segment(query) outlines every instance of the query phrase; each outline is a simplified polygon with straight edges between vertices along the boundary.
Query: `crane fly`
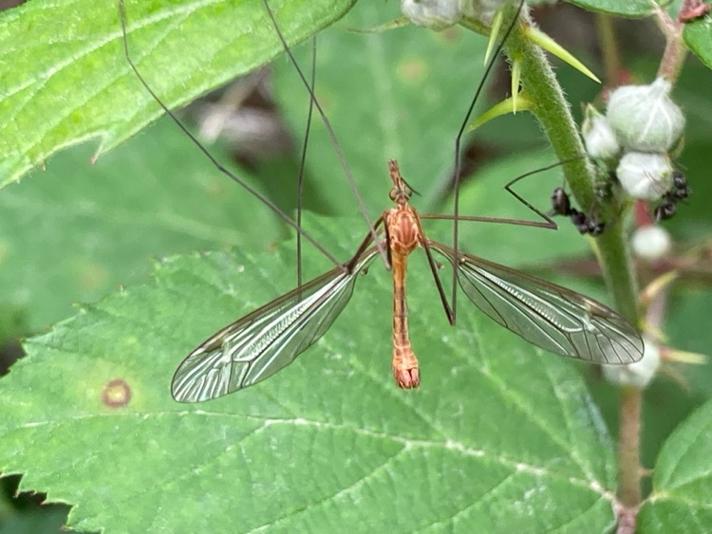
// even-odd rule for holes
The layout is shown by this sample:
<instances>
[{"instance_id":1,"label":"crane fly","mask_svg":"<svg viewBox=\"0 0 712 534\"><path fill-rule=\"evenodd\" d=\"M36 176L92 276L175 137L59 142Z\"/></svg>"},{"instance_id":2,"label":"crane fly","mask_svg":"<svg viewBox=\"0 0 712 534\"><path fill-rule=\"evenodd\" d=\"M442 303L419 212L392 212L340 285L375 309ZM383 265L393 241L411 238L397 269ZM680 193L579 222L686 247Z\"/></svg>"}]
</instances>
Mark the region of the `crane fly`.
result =
<instances>
[{"instance_id":1,"label":"crane fly","mask_svg":"<svg viewBox=\"0 0 712 534\"><path fill-rule=\"evenodd\" d=\"M556 223L514 191L511 186L525 177L577 159L566 160L519 176L505 185L505 190L546 221L534 221L459 214L460 148L465 129L487 76L519 18L525 2L520 0L516 13L495 50L476 89L455 141L454 214L450 215L419 214L410 202L414 190L401 175L396 160L388 163L392 185L389 196L394 205L371 224L362 199L358 196L353 177L331 126L314 93L314 66L310 82L299 67L282 34L267 0L263 4L283 47L309 94L309 111L298 184L298 203L300 207L305 157L312 109L316 110L326 128L347 181L356 195L359 210L367 223L368 233L350 260L341 264L317 241L301 228L299 209L296 222L266 197L220 163L161 100L141 74L129 53L126 16L123 0L118 0L125 58L140 82L166 113L216 168L241 186L297 231L298 272L297 287L220 330L202 343L183 360L173 376L171 391L175 400L182 402L200 402L220 397L260 382L287 366L325 334L349 302L358 277L377 255L381 255L392 276L393 286L392 372L397 385L407 390L420 385L420 367L409 338L405 285L408 256L418 248L424 249L448 322L455 325L457 288L487 316L532 344L558 354L596 363L627 364L642 359L643 343L635 327L612 309L583 295L516 270L460 251L458 237L458 222L469 221L510 224L556 229ZM333 269L302 285L300 250L302 237L336 265ZM450 246L428 239L421 224L424 219L452 220L454 245ZM453 268L452 294L448 301L439 276L435 253ZM311 59L314 65L316 50L314 46Z\"/></svg>"},{"instance_id":2,"label":"crane fly","mask_svg":"<svg viewBox=\"0 0 712 534\"><path fill-rule=\"evenodd\" d=\"M459 272L459 286L471 302L489 317L534 345L549 351L591 362L609 364L628 364L642 359L643 343L635 328L614 310L581 294L521 272L472 255L457 252L450 246L428 239L421 224L421 217L409 201L413 191L401 175L397 163L391 160L389 168L393 186L389 195L395 206L385 211L376 222L375 228L382 232L383 245L387 252L393 280L392 371L397 386L406 389L416 388L420 383L419 363L411 345L408 329L405 282L408 256L417 248L424 248L449 321L453 322L452 310L444 296L432 252L436 252ZM370 232L349 261L291 291L222 329L197 347L179 366L173 378L171 391L175 400L183 402L200 402L220 397L252 385L271 376L292 362L326 332L347 304L353 292L357 277L377 254Z\"/></svg>"}]
</instances>

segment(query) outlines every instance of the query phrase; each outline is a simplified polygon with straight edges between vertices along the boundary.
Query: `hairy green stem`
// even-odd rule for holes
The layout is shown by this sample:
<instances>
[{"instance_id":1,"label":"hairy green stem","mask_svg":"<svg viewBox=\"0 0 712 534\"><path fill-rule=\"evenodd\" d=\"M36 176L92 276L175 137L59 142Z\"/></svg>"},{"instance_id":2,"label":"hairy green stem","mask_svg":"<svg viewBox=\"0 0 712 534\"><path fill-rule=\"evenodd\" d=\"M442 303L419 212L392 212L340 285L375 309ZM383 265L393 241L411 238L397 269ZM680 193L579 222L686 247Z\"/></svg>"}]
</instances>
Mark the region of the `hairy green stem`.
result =
<instances>
[{"instance_id":1,"label":"hairy green stem","mask_svg":"<svg viewBox=\"0 0 712 534\"><path fill-rule=\"evenodd\" d=\"M615 198L606 206L597 206L595 191L595 172L585 156L585 151L568 104L549 64L542 51L524 39L522 32L517 32L512 40L508 50L510 57L523 62L523 80L528 92L534 103L534 113L542 126L559 158L584 157L579 161L564 168L567 182L580 206L590 213L599 211L607 222L606 231L596 239L596 250L607 285L619 312L635 325L639 324L638 296L638 285L625 233L620 200ZM618 494L627 520L618 523L635 524L635 512L640 502L640 422L641 392L635 387L621 391L620 406L618 457Z\"/></svg>"},{"instance_id":2,"label":"hairy green stem","mask_svg":"<svg viewBox=\"0 0 712 534\"><path fill-rule=\"evenodd\" d=\"M522 66L522 82L533 105L532 110L560 161L578 158L564 167L566 181L579 205L586 211L600 214L608 224L604 233L595 240L597 254L607 285L619 312L633 324L639 325L638 286L624 229L621 199L615 198L603 205L599 205L595 190L596 178L595 170L588 160L568 103L549 63L543 51L526 38L523 28L519 26L511 35L505 48L510 61L519 61ZM640 421L641 391L634 388L621 391L621 419L619 449L619 499L634 526L636 510L640 502ZM505 20L513 15L513 6L505 16ZM525 15L525 24L532 24L531 20Z\"/></svg>"},{"instance_id":3,"label":"hairy green stem","mask_svg":"<svg viewBox=\"0 0 712 534\"><path fill-rule=\"evenodd\" d=\"M522 62L522 79L533 105L533 111L560 160L580 158L563 168L567 183L579 205L588 213L599 213L608 225L605 232L596 239L596 249L608 287L619 311L634 324L638 324L637 285L620 212L619 202L615 199L606 206L599 206L595 190L596 177L595 171L588 160L568 103L542 50L525 39L522 33L518 32L509 43L508 52L511 58L515 58Z\"/></svg>"},{"instance_id":4,"label":"hairy green stem","mask_svg":"<svg viewBox=\"0 0 712 534\"><path fill-rule=\"evenodd\" d=\"M563 167L567 183L579 205L586 211L600 214L608 223L606 230L595 242L598 255L607 284L619 311L634 324L638 324L637 284L620 214L621 206L617 198L600 206L595 191L596 176L595 170L588 160L567 100L543 51L528 40L521 25L511 34L506 46L506 51L511 61L519 61L522 66L522 82L533 105L532 111L538 120L559 160L576 159ZM476 30L481 24L465 20L465 25ZM504 18L513 16L513 6ZM524 23L532 24L527 15Z\"/></svg>"}]
</instances>

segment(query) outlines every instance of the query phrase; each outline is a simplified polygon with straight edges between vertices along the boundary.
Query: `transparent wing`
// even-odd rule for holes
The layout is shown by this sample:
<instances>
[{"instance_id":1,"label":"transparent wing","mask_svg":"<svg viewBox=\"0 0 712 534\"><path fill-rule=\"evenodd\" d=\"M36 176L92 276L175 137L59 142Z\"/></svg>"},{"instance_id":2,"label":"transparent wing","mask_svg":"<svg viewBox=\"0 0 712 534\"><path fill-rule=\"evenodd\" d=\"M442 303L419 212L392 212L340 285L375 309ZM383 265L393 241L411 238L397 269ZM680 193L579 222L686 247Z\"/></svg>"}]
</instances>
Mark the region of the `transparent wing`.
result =
<instances>
[{"instance_id":1,"label":"transparent wing","mask_svg":"<svg viewBox=\"0 0 712 534\"><path fill-rule=\"evenodd\" d=\"M177 369L173 377L171 389L173 398L181 402L201 402L219 397L249 386L269 377L292 362L325 333L350 299L358 275L377 253L375 248L364 253L350 274L337 268L280 297L219 331L189 354Z\"/></svg>"},{"instance_id":2,"label":"transparent wing","mask_svg":"<svg viewBox=\"0 0 712 534\"><path fill-rule=\"evenodd\" d=\"M459 269L459 284L469 299L482 311L501 325L541 348L563 355L599 363L612 364L627 364L636 362L642 358L644 346L641 337L633 326L618 313L598 302L568 289L475 256L460 254L460 260L455 262L454 250L445 245L431 242L431 246Z\"/></svg>"}]
</instances>

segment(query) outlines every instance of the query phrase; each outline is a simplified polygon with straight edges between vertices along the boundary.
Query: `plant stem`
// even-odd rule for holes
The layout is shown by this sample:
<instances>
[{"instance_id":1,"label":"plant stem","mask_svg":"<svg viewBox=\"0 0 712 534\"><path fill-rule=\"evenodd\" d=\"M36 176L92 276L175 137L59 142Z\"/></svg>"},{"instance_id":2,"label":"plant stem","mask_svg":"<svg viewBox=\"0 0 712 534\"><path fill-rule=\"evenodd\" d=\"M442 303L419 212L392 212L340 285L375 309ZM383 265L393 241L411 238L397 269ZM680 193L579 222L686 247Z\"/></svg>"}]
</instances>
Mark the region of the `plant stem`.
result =
<instances>
[{"instance_id":1,"label":"plant stem","mask_svg":"<svg viewBox=\"0 0 712 534\"><path fill-rule=\"evenodd\" d=\"M682 38L683 25L671 19L667 12L658 5L655 12L656 17L656 21L661 31L665 35L666 41L665 50L658 69L657 75L664 78L672 83L676 81L684 63L687 53L687 49L683 43Z\"/></svg>"},{"instance_id":2,"label":"plant stem","mask_svg":"<svg viewBox=\"0 0 712 534\"><path fill-rule=\"evenodd\" d=\"M588 213L595 212L601 215L608 224L604 233L595 240L597 254L607 285L619 312L633 324L639 324L638 289L627 241L624 232L622 201L616 197L604 205L599 205L595 192L596 174L587 157L568 103L548 61L542 50L526 39L523 29L520 25L511 35L505 49L511 61L519 61L522 65L522 81L533 104L532 110L560 160L580 158L564 167L566 181L579 205ZM626 517L619 516L619 526L635 524L635 514L640 501L640 421L641 391L636 388L625 388L621 393L619 463L619 495ZM524 15L524 24L532 24L528 15ZM505 16L505 20L513 15L513 7Z\"/></svg>"},{"instance_id":3,"label":"plant stem","mask_svg":"<svg viewBox=\"0 0 712 534\"><path fill-rule=\"evenodd\" d=\"M619 478L618 496L623 508L619 511L618 534L635 532L637 512L641 502L640 481L641 477L640 444L642 397L642 390L634 387L622 387L620 395L618 456ZM673 83L677 80L686 56L687 50L682 41L682 25L678 22L673 21L665 10L657 6L656 11L656 21L666 39L665 51L661 60L657 75ZM625 309L620 312L626 313Z\"/></svg>"},{"instance_id":4,"label":"plant stem","mask_svg":"<svg viewBox=\"0 0 712 534\"><path fill-rule=\"evenodd\" d=\"M640 428L642 397L640 389L632 386L623 386L620 391L618 452L619 458L619 483L618 496L622 505L629 509L635 509L641 503L640 477L641 473L640 462Z\"/></svg>"},{"instance_id":5,"label":"plant stem","mask_svg":"<svg viewBox=\"0 0 712 534\"><path fill-rule=\"evenodd\" d=\"M532 111L546 134L559 160L577 159L564 167L566 180L576 200L585 212L597 212L609 223L604 233L596 239L596 247L607 284L619 311L634 324L638 324L637 286L620 213L622 204L616 199L604 205L599 205L595 190L596 174L588 160L567 100L543 51L527 39L521 25L511 34L505 49L511 61L520 61L522 65L522 82L533 105ZM478 26L465 21L466 26L473 28ZM513 16L513 6L505 18ZM531 24L529 17L525 16L525 24Z\"/></svg>"},{"instance_id":6,"label":"plant stem","mask_svg":"<svg viewBox=\"0 0 712 534\"><path fill-rule=\"evenodd\" d=\"M508 48L509 56L523 62L523 78L525 86L534 104L534 113L542 126L559 158L583 157L580 161L566 167L566 179L578 203L590 213L597 202L594 186L595 174L588 161L567 102L550 66L542 51L525 40L521 32L515 32ZM597 253L607 285L619 312L634 325L639 324L638 296L638 286L626 236L624 232L624 220L619 199L613 199L608 207L598 205L597 210L603 213L608 224L605 232L595 240ZM621 394L618 459L619 467L619 496L628 520L619 523L635 524L635 511L640 503L640 423L641 391L636 388L625 388Z\"/></svg>"},{"instance_id":7,"label":"plant stem","mask_svg":"<svg viewBox=\"0 0 712 534\"><path fill-rule=\"evenodd\" d=\"M641 478L640 447L642 396L642 390L632 386L623 386L620 391L619 406L618 466L618 498L621 505L617 512L617 525L616 534L634 534L636 530L637 515L641 500L640 482Z\"/></svg>"},{"instance_id":8,"label":"plant stem","mask_svg":"<svg viewBox=\"0 0 712 534\"><path fill-rule=\"evenodd\" d=\"M604 276L618 311L634 325L639 325L640 321L638 305L638 283L624 229L624 221L622 216L618 215L615 219L608 219L608 224L604 233L596 240L599 262L602 266Z\"/></svg>"}]
</instances>

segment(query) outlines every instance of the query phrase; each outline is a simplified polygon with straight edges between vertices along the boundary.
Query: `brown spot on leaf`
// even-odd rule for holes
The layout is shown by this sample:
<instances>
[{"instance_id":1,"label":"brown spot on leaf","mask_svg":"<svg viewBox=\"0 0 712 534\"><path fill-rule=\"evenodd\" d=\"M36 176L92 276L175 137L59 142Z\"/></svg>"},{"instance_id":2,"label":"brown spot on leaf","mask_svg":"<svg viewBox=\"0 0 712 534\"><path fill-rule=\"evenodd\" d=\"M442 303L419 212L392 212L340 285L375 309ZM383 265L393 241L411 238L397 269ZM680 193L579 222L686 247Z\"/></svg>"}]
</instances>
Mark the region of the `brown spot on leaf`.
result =
<instances>
[{"instance_id":1,"label":"brown spot on leaf","mask_svg":"<svg viewBox=\"0 0 712 534\"><path fill-rule=\"evenodd\" d=\"M414 82L421 81L427 74L427 67L424 61L419 58L411 58L413 59L406 60L400 63L397 67L397 73L401 80L408 82Z\"/></svg>"},{"instance_id":2,"label":"brown spot on leaf","mask_svg":"<svg viewBox=\"0 0 712 534\"><path fill-rule=\"evenodd\" d=\"M122 379L113 379L107 383L102 392L102 402L107 406L113 408L118 408L127 405L131 398L131 390L128 384Z\"/></svg>"},{"instance_id":3,"label":"brown spot on leaf","mask_svg":"<svg viewBox=\"0 0 712 534\"><path fill-rule=\"evenodd\" d=\"M79 283L84 290L95 291L102 288L106 284L109 277L108 271L100 264L92 262L84 262L79 265Z\"/></svg>"}]
</instances>

